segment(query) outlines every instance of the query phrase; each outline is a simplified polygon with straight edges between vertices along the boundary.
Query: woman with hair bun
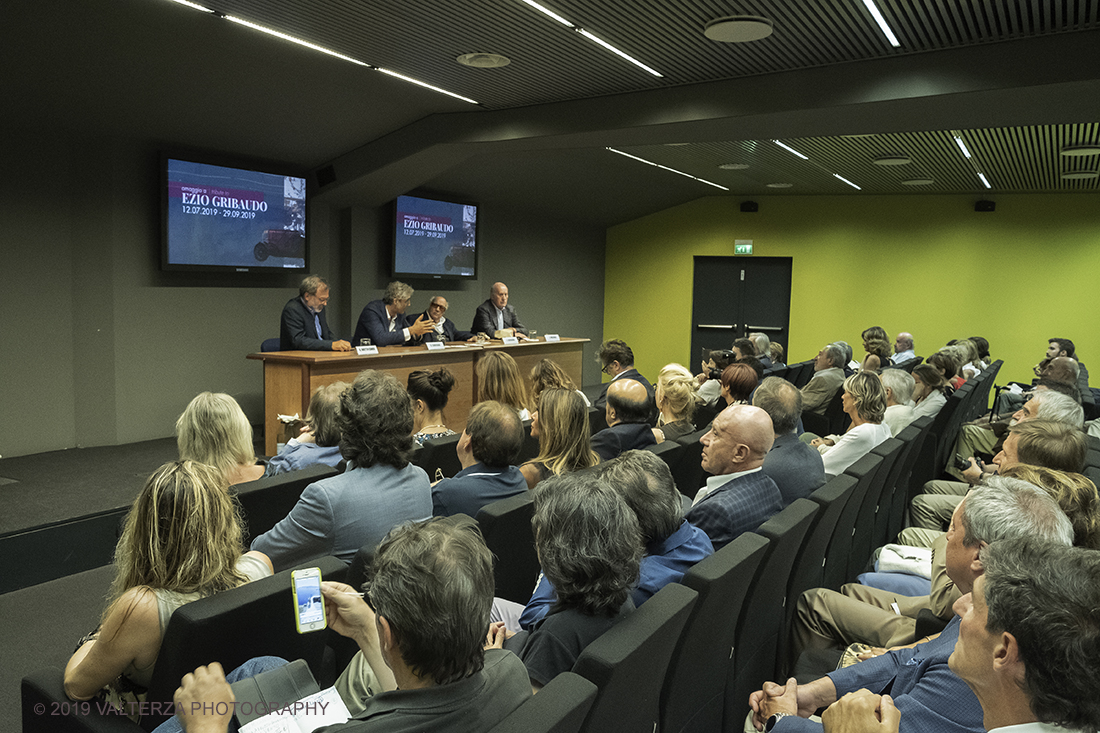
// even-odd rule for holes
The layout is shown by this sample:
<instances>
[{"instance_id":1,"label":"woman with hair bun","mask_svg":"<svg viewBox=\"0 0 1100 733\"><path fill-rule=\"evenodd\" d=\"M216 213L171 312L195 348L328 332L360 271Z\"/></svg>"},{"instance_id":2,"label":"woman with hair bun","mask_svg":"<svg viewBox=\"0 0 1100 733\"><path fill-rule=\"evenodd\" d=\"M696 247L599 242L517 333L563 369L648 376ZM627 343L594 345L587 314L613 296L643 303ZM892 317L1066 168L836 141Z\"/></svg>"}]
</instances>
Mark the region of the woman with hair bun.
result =
<instances>
[{"instance_id":1,"label":"woman with hair bun","mask_svg":"<svg viewBox=\"0 0 1100 733\"><path fill-rule=\"evenodd\" d=\"M408 375L407 390L413 402L413 437L419 446L429 439L454 435L455 431L451 430L445 425L443 411L448 402L450 392L455 385L455 378L444 366L435 371L417 370Z\"/></svg>"}]
</instances>

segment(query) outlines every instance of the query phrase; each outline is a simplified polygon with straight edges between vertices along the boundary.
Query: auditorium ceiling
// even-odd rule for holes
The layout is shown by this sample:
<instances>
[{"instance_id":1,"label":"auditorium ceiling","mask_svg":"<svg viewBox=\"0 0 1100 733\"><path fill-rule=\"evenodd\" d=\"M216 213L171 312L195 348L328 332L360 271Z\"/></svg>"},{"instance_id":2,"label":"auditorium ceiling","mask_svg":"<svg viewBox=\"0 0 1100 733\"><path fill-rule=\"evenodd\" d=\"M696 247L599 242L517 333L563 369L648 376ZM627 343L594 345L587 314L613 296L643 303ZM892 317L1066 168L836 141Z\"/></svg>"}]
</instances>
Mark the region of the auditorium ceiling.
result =
<instances>
[{"instance_id":1,"label":"auditorium ceiling","mask_svg":"<svg viewBox=\"0 0 1100 733\"><path fill-rule=\"evenodd\" d=\"M874 0L897 44L893 45L862 0L551 0L540 3L557 19L520 0L208 0L208 12L167 0L12 0L0 36L6 129L67 129L90 139L126 138L292 163L315 172L322 200L338 205L378 205L410 190L436 191L600 225L613 224L703 196L959 193L987 199L1008 192L1097 192L1100 155L1073 148L1100 142L1100 0ZM773 30L767 37L744 43L714 42L703 33L709 21L729 16L763 17ZM228 20L228 16L287 34L344 55L337 59ZM455 60L465 54L500 54L511 62L498 68L465 67ZM382 73L383 68L450 92L449 96Z\"/></svg>"}]
</instances>

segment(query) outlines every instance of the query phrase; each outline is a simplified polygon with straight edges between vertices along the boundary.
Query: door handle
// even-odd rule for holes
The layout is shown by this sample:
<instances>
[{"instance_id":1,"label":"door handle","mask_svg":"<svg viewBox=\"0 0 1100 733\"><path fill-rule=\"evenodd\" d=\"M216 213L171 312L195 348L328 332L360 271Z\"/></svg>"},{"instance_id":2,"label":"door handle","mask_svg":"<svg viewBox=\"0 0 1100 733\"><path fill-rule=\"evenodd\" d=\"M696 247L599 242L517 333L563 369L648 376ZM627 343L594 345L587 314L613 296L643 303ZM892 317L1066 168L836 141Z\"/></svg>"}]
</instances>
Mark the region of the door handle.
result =
<instances>
[{"instance_id":1,"label":"door handle","mask_svg":"<svg viewBox=\"0 0 1100 733\"><path fill-rule=\"evenodd\" d=\"M746 329L757 331L782 331L783 327L756 326L746 324Z\"/></svg>"},{"instance_id":2,"label":"door handle","mask_svg":"<svg viewBox=\"0 0 1100 733\"><path fill-rule=\"evenodd\" d=\"M734 325L722 324L697 324L696 328L708 328L717 329L732 330L736 327Z\"/></svg>"}]
</instances>

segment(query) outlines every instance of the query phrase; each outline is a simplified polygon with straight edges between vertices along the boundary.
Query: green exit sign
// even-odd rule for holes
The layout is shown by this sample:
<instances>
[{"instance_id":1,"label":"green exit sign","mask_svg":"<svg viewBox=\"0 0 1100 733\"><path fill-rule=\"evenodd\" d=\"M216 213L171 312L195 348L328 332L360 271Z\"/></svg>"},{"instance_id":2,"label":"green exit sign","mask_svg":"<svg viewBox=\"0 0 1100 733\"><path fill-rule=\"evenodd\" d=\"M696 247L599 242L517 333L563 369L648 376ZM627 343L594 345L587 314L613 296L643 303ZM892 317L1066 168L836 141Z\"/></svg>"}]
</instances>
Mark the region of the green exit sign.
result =
<instances>
[{"instance_id":1,"label":"green exit sign","mask_svg":"<svg viewBox=\"0 0 1100 733\"><path fill-rule=\"evenodd\" d=\"M753 245L752 240L735 240L735 255L753 255Z\"/></svg>"}]
</instances>

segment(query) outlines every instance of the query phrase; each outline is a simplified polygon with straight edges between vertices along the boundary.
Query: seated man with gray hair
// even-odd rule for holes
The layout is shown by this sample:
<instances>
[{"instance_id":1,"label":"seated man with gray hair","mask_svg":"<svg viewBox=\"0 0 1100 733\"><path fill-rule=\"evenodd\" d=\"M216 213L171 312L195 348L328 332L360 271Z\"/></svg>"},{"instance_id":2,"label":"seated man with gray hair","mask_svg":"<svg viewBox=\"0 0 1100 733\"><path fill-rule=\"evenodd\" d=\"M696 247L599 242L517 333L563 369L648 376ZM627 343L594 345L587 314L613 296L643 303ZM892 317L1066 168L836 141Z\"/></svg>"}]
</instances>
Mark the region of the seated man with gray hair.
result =
<instances>
[{"instance_id":1,"label":"seated man with gray hair","mask_svg":"<svg viewBox=\"0 0 1100 733\"><path fill-rule=\"evenodd\" d=\"M712 543L705 533L684 519L681 494L676 487L667 464L653 453L645 450L631 450L592 470L620 494L637 516L646 552L640 563L640 577L631 595L635 605L639 606L670 582L678 582L690 568L713 553ZM557 598L554 588L544 574L540 575L535 591L519 618L519 626L525 629L544 616Z\"/></svg>"},{"instance_id":2,"label":"seated man with gray hair","mask_svg":"<svg viewBox=\"0 0 1100 733\"><path fill-rule=\"evenodd\" d=\"M785 688L769 682L749 699L757 729L762 729L766 720L777 733L799 729L821 731L820 726L800 718L835 702L841 695L863 688L879 694L887 688L902 713L902 733L982 731L982 712L975 696L947 665L960 633L960 617L954 616L939 637L911 648L897 648L863 662L833 672L804 686L790 680ZM947 536L947 574L963 594L969 593L982 573L984 552L988 545L1001 540L1026 537L1069 546L1074 538L1072 524L1049 494L1026 482L996 476L990 484L974 490L957 509ZM913 643L913 619L897 614L888 604L912 600L892 595L883 608L824 589L808 590L798 601L793 644L794 660L803 649L841 648L855 641L872 642L884 647Z\"/></svg>"},{"instance_id":3,"label":"seated man with gray hair","mask_svg":"<svg viewBox=\"0 0 1100 733\"><path fill-rule=\"evenodd\" d=\"M830 402L843 384L845 377L843 368L846 362L846 352L840 344L833 343L822 348L815 359L813 377L802 389L802 411L823 415Z\"/></svg>"},{"instance_id":4,"label":"seated man with gray hair","mask_svg":"<svg viewBox=\"0 0 1100 733\"><path fill-rule=\"evenodd\" d=\"M1096 682L1100 675L1100 586L1100 553L1020 539L995 542L983 552L984 574L976 582L971 593L960 600L956 608L964 623L948 663L951 671L963 680L980 700L986 731L1011 728L1019 733L1056 733L1060 731L1095 731L1100 729L1100 699L1096 694ZM930 718L907 722L888 698L863 690L849 695L823 713L824 729L857 732L892 733L904 727L925 729L936 721Z\"/></svg>"},{"instance_id":5,"label":"seated man with gray hair","mask_svg":"<svg viewBox=\"0 0 1100 733\"><path fill-rule=\"evenodd\" d=\"M420 319L413 321L405 315L414 293L413 288L403 282L395 281L388 285L382 298L368 303L364 308L358 320L351 346L360 346L363 338L369 338L372 346L399 346L410 342L433 330L435 324L425 313Z\"/></svg>"},{"instance_id":6,"label":"seated man with gray hair","mask_svg":"<svg viewBox=\"0 0 1100 733\"><path fill-rule=\"evenodd\" d=\"M886 392L886 409L883 419L883 423L890 427L891 435L895 437L916 418L913 408L910 404L915 385L915 381L912 375L902 369L883 369L880 375L882 384Z\"/></svg>"},{"instance_id":7,"label":"seated man with gray hair","mask_svg":"<svg viewBox=\"0 0 1100 733\"><path fill-rule=\"evenodd\" d=\"M802 393L785 379L777 377L766 377L753 395L753 405L764 410L771 418L775 439L763 462L762 473L772 478L782 495L782 506L787 506L798 498L805 498L825 483L823 460L820 453L809 445L800 441L795 433L802 411Z\"/></svg>"}]
</instances>

